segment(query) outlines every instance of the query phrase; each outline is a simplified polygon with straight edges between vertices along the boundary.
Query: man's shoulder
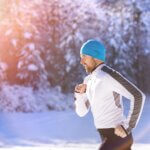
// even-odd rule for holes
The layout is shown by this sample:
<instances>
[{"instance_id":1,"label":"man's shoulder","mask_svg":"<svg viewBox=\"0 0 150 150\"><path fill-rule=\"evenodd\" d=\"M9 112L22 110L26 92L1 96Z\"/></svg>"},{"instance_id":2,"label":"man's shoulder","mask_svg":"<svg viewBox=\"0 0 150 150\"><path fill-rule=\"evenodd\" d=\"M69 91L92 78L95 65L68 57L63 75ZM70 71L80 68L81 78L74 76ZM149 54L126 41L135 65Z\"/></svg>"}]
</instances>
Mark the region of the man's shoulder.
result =
<instances>
[{"instance_id":1,"label":"man's shoulder","mask_svg":"<svg viewBox=\"0 0 150 150\"><path fill-rule=\"evenodd\" d=\"M115 70L111 67L107 65L105 65L101 68L102 72L104 72L108 74L114 72L115 71L117 70Z\"/></svg>"},{"instance_id":2,"label":"man's shoulder","mask_svg":"<svg viewBox=\"0 0 150 150\"><path fill-rule=\"evenodd\" d=\"M115 80L121 82L127 81L127 79L119 72L112 68L108 66L104 66L102 69L103 72L105 72L110 80Z\"/></svg>"},{"instance_id":3,"label":"man's shoulder","mask_svg":"<svg viewBox=\"0 0 150 150\"><path fill-rule=\"evenodd\" d=\"M105 65L101 68L102 72L103 72L108 75L112 76L116 76L117 75L122 76L120 73L111 67L109 66Z\"/></svg>"},{"instance_id":4,"label":"man's shoulder","mask_svg":"<svg viewBox=\"0 0 150 150\"><path fill-rule=\"evenodd\" d=\"M100 70L96 72L95 76L96 78L100 78L101 79L105 77L107 73L101 70Z\"/></svg>"},{"instance_id":5,"label":"man's shoulder","mask_svg":"<svg viewBox=\"0 0 150 150\"><path fill-rule=\"evenodd\" d=\"M103 80L104 79L107 77L107 73L101 69L106 66L105 64L102 68L97 70L94 74L94 75L96 78L97 79Z\"/></svg>"},{"instance_id":6,"label":"man's shoulder","mask_svg":"<svg viewBox=\"0 0 150 150\"><path fill-rule=\"evenodd\" d=\"M98 73L97 71L97 77L103 79L110 80L111 78L111 80L115 78L116 75L118 79L119 75L120 76L122 75L117 71L111 67L107 65L104 65L101 69L101 71L100 69Z\"/></svg>"}]
</instances>

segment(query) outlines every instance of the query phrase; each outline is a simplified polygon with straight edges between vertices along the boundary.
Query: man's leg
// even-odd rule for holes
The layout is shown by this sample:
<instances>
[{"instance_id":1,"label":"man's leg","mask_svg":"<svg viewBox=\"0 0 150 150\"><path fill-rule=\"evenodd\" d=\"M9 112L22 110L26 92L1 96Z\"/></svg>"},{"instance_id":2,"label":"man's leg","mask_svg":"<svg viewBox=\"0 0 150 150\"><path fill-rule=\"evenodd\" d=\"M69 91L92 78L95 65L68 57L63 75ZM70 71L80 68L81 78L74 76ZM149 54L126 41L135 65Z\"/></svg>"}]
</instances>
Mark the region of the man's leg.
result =
<instances>
[{"instance_id":1,"label":"man's leg","mask_svg":"<svg viewBox=\"0 0 150 150\"><path fill-rule=\"evenodd\" d=\"M106 137L106 139L102 141L102 143L99 148L98 150L112 150L112 146L108 139Z\"/></svg>"}]
</instances>

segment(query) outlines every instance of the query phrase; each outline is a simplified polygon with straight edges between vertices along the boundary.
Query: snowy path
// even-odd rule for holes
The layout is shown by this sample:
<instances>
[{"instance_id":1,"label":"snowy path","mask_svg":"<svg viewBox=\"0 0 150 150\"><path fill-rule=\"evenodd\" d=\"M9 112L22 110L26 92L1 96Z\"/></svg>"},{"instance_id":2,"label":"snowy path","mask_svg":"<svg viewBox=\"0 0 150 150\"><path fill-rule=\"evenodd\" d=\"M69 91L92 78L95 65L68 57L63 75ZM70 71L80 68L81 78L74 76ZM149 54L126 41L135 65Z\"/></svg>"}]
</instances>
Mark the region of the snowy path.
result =
<instances>
[{"instance_id":1,"label":"snowy path","mask_svg":"<svg viewBox=\"0 0 150 150\"><path fill-rule=\"evenodd\" d=\"M0 148L2 150L98 150L96 149L100 146L97 144L75 144L71 143L73 144L67 144L51 145L53 144L48 145L44 145L28 147L24 147L20 146L5 148ZM150 148L150 143L149 145L147 144L135 144L132 149L133 150L149 150Z\"/></svg>"},{"instance_id":2,"label":"snowy path","mask_svg":"<svg viewBox=\"0 0 150 150\"><path fill-rule=\"evenodd\" d=\"M99 147L100 139L98 134L93 124L93 119L91 113L83 118L77 116L74 111L54 111L50 112L32 113L0 113L0 150L86 150L95 150ZM150 103L147 103L144 107L144 111L141 119L136 129L134 129L133 133L135 144L134 142L133 150L150 150L150 122L149 118L150 110Z\"/></svg>"}]
</instances>

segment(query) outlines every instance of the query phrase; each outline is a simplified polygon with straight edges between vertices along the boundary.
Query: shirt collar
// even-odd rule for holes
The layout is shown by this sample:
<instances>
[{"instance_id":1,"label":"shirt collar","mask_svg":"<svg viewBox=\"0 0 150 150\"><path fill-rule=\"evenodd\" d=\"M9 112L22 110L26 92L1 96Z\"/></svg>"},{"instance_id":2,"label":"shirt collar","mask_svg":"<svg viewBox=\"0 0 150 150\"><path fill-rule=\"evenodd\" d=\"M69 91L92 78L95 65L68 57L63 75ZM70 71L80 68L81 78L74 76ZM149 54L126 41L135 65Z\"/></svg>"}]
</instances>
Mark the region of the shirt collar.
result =
<instances>
[{"instance_id":1,"label":"shirt collar","mask_svg":"<svg viewBox=\"0 0 150 150\"><path fill-rule=\"evenodd\" d=\"M98 66L96 68L91 74L93 74L94 72L94 74L101 70L102 68L105 64L104 62L103 64L101 64Z\"/></svg>"}]
</instances>

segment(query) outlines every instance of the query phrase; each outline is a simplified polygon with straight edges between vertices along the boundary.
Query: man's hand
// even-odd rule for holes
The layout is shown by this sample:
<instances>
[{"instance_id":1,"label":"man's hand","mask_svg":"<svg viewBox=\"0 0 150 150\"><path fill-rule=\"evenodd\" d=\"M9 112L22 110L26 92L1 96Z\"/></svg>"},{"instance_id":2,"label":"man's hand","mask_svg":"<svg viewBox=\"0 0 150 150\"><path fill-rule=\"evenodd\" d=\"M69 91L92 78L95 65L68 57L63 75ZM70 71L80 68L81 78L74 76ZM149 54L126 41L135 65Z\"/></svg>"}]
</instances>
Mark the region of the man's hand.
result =
<instances>
[{"instance_id":1,"label":"man's hand","mask_svg":"<svg viewBox=\"0 0 150 150\"><path fill-rule=\"evenodd\" d=\"M126 133L124 128L120 125L118 125L115 129L115 131L114 131L116 135L121 137L124 138L127 136L127 133Z\"/></svg>"},{"instance_id":2,"label":"man's hand","mask_svg":"<svg viewBox=\"0 0 150 150\"><path fill-rule=\"evenodd\" d=\"M76 85L75 88L75 92L80 93L82 94L86 92L86 89L87 85L85 84L78 84L80 85Z\"/></svg>"}]
</instances>

